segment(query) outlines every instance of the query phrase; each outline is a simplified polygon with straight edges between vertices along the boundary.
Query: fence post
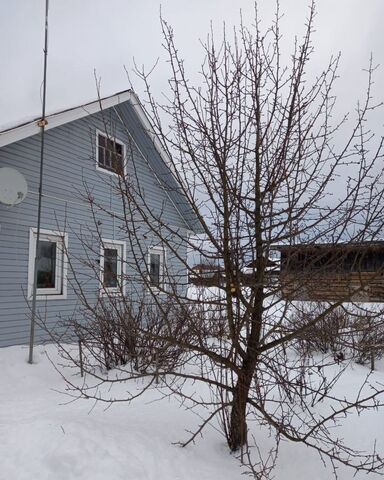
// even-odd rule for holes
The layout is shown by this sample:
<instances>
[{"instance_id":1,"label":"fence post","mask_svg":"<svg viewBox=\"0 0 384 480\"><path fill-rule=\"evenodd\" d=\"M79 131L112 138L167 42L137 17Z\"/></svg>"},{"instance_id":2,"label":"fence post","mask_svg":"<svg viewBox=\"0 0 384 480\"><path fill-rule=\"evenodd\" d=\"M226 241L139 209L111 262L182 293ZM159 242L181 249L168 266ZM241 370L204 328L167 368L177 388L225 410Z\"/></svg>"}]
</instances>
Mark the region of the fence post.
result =
<instances>
[{"instance_id":1,"label":"fence post","mask_svg":"<svg viewBox=\"0 0 384 480\"><path fill-rule=\"evenodd\" d=\"M371 367L371 371L375 370L375 358L374 349L371 349L370 355Z\"/></svg>"},{"instance_id":2,"label":"fence post","mask_svg":"<svg viewBox=\"0 0 384 480\"><path fill-rule=\"evenodd\" d=\"M78 340L79 352L79 356L80 372L82 378L84 375L83 363L82 346L82 342L80 336Z\"/></svg>"}]
</instances>

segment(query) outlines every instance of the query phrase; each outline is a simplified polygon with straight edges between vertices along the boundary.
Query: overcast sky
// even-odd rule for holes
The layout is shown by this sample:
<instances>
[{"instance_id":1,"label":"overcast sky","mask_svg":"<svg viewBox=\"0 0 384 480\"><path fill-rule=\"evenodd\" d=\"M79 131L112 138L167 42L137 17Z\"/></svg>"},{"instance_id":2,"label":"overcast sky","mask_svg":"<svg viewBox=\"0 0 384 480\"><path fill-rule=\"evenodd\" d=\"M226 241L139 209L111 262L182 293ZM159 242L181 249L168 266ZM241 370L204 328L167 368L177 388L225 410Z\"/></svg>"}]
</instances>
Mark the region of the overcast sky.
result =
<instances>
[{"instance_id":1,"label":"overcast sky","mask_svg":"<svg viewBox=\"0 0 384 480\"><path fill-rule=\"evenodd\" d=\"M152 79L154 91L159 94L165 87L169 73L161 45L162 39L159 19L160 3L156 0L50 0L49 18L48 113L96 99L94 69L101 78L102 95L109 95L129 87L123 65L132 70L133 60L150 68L159 56L160 60ZM356 99L363 94L365 86L362 68L366 67L372 51L376 62L382 65L376 76L375 97L380 101L384 99L384 38L383 34L384 0L319 0L316 23L314 68L321 68L332 53L342 52L339 87L340 103L345 110L352 110ZM0 79L0 128L39 115L41 108L40 92L43 61L44 11L45 0L0 0L0 56L1 60ZM238 23L240 7L245 21L251 23L254 2L250 0L163 0L162 5L163 17L174 27L177 43L192 72L197 70L202 58L199 40L205 38L212 20L215 27L219 30L223 21L230 25ZM285 14L282 24L285 45L291 45L294 35L300 35L307 12L308 0L281 0L281 9ZM271 18L274 1L260 0L259 5L263 21L267 24ZM381 116L376 116L376 126L381 128L384 122Z\"/></svg>"}]
</instances>

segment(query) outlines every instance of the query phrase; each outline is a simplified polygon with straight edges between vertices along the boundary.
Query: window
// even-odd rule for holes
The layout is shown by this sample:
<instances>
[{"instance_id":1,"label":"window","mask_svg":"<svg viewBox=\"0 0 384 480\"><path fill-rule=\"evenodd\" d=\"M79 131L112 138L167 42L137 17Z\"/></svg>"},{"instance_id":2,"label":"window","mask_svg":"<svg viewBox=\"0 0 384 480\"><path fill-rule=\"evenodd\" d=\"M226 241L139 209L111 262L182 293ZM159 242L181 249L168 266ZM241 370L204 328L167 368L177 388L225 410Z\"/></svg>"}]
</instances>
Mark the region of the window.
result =
<instances>
[{"instance_id":1,"label":"window","mask_svg":"<svg viewBox=\"0 0 384 480\"><path fill-rule=\"evenodd\" d=\"M149 263L148 267L149 273L149 282L150 286L159 289L164 289L164 279L165 257L165 250L161 247L151 247L149 250Z\"/></svg>"},{"instance_id":2,"label":"window","mask_svg":"<svg viewBox=\"0 0 384 480\"><path fill-rule=\"evenodd\" d=\"M36 264L37 299L45 299L66 298L66 252L68 245L68 239L67 234L48 230L41 230L38 245L37 244L37 230L33 228L30 232L29 264L28 283L28 298L32 299L35 274L35 266Z\"/></svg>"},{"instance_id":3,"label":"window","mask_svg":"<svg viewBox=\"0 0 384 480\"><path fill-rule=\"evenodd\" d=\"M124 257L124 242L105 240L101 248L100 275L100 290L101 294L123 294Z\"/></svg>"},{"instance_id":4,"label":"window","mask_svg":"<svg viewBox=\"0 0 384 480\"><path fill-rule=\"evenodd\" d=\"M124 175L124 144L116 140L115 138L109 137L97 131L97 153L96 157L97 163L97 168L115 174Z\"/></svg>"}]
</instances>

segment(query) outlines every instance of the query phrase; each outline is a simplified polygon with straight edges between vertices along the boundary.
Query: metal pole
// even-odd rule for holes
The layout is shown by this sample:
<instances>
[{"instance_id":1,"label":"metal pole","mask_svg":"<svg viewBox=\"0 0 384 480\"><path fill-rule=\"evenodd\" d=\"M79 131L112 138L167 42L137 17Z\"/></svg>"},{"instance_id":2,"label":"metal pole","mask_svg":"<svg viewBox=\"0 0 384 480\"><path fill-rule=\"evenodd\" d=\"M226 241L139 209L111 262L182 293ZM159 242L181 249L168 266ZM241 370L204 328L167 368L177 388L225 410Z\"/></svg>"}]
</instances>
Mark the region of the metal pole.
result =
<instances>
[{"instance_id":1,"label":"metal pole","mask_svg":"<svg viewBox=\"0 0 384 480\"><path fill-rule=\"evenodd\" d=\"M79 351L79 356L80 372L82 378L84 375L83 359L82 348L82 341L80 337L79 337L78 341Z\"/></svg>"},{"instance_id":2,"label":"metal pole","mask_svg":"<svg viewBox=\"0 0 384 480\"><path fill-rule=\"evenodd\" d=\"M37 279L37 271L38 249L39 241L40 237L41 221L42 197L43 177L44 155L44 145L45 127L47 123L45 109L46 111L46 87L47 67L48 45L48 16L49 0L45 0L45 29L44 52L43 92L42 101L42 115L38 125L40 128L41 141L40 158L40 172L39 179L38 202L37 228L36 237L36 244L34 264L33 289L32 294L32 306L30 331L29 356L28 363L33 364L33 359L34 335L35 331L36 309Z\"/></svg>"}]
</instances>

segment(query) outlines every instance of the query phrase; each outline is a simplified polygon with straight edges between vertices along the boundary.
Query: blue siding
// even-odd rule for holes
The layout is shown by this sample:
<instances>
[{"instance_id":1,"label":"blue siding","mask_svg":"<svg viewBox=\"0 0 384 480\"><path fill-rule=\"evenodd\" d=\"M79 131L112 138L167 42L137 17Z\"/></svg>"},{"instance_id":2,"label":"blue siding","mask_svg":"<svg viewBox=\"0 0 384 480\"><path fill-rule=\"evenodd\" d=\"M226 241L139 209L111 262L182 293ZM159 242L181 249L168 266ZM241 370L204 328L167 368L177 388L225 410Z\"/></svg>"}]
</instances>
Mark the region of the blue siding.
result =
<instances>
[{"instance_id":1,"label":"blue siding","mask_svg":"<svg viewBox=\"0 0 384 480\"><path fill-rule=\"evenodd\" d=\"M116 109L122 118L126 119L130 127L130 133L137 144L143 147L151 166L156 173L158 179L170 198L173 204L187 224L191 226L191 229L197 232L201 230L201 226L189 203L185 201L185 199L178 184L169 169L163 161L150 138L137 117L132 106L127 101L125 103L116 107Z\"/></svg>"},{"instance_id":2,"label":"blue siding","mask_svg":"<svg viewBox=\"0 0 384 480\"><path fill-rule=\"evenodd\" d=\"M69 238L69 254L75 270L83 276L85 288L91 299L97 298L98 280L92 269L82 264L86 254L80 238L89 239L93 250L88 251L89 260L97 273L99 257L99 241L97 237L89 203L84 198L85 186L91 191L96 203L100 203L110 211L120 215L122 211L121 201L114 191L115 177L97 170L95 162L96 129L105 130L105 120L112 125L117 138L132 146L132 158L128 160L128 174L135 168L139 184L145 193L146 202L153 212L163 212L163 219L186 237L189 223L193 221L191 212L178 191L176 182L154 148L149 138L143 130L131 106L127 103L118 107L120 116L124 118L124 126L120 123L113 108L66 124L47 131L44 173L42 220L42 229L65 231ZM0 167L9 166L18 169L27 179L29 190L28 196L22 204L14 207L7 207L0 204L0 346L28 343L30 318L27 297L29 242L30 227L36 227L37 217L37 198L40 154L40 137L36 135L0 148ZM127 277L133 279L126 289L128 295L138 287L137 274L133 269L133 248L140 259L139 246L131 247L118 220L101 211L98 215L103 238L126 241L127 267ZM78 299L72 287L74 277L68 271L68 295L66 299L38 300L38 311L44 316L49 327L54 326L58 320L72 315L79 305ZM185 270L182 264L169 253L168 262L172 269L180 275L181 281L185 281ZM150 232L143 238L141 247L144 253L153 242ZM186 244L179 244L177 248L182 257L186 257ZM38 327L37 340L42 341L48 338Z\"/></svg>"}]
</instances>

